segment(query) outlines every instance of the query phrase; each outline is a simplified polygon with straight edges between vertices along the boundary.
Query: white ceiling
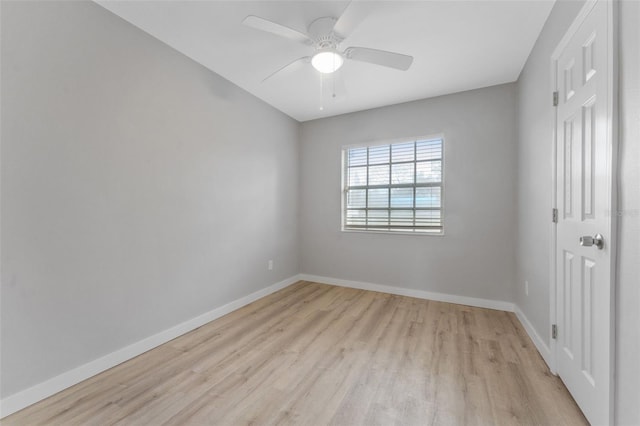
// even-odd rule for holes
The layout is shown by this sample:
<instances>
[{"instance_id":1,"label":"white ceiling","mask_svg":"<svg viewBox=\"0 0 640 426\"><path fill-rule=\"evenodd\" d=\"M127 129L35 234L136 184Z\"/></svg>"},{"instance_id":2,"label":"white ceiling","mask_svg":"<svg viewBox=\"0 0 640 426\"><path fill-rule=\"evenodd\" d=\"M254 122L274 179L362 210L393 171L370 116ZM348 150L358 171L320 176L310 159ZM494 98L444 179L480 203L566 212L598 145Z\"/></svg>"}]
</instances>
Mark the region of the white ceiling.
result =
<instances>
[{"instance_id":1,"label":"white ceiling","mask_svg":"<svg viewBox=\"0 0 640 426\"><path fill-rule=\"evenodd\" d=\"M297 120L303 121L516 81L553 5L553 0L377 1L359 6L363 12L361 23L344 41L340 47L358 46L393 51L414 56L413 66L406 72L348 60L336 76L336 99L331 98L333 82L325 76L325 93L321 91L320 74L308 65L297 71L278 75L262 83L263 79L277 69L297 58L311 55L314 48L244 26L241 22L248 15L256 15L304 32L313 19L324 16L339 17L349 1L126 1L96 0L97 3Z\"/></svg>"}]
</instances>

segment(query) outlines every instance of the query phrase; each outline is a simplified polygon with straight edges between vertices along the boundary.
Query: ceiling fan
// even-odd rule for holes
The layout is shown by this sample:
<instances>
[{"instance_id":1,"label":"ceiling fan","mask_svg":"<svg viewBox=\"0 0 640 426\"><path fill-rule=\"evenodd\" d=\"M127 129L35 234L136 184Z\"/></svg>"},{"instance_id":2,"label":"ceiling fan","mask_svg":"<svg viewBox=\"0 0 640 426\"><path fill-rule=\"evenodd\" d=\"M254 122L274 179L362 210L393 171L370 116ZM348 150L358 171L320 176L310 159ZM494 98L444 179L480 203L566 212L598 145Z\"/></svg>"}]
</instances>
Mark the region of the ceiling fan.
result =
<instances>
[{"instance_id":1,"label":"ceiling fan","mask_svg":"<svg viewBox=\"0 0 640 426\"><path fill-rule=\"evenodd\" d=\"M339 18L329 17L322 17L315 20L309 25L306 34L272 21L257 16L249 15L243 20L243 24L249 27L274 34L313 47L315 51L312 55L299 58L285 65L266 77L263 82L281 72L290 70L309 63L319 72L325 74L332 73L340 69L345 60L354 60L392 68L405 71L409 69L413 61L413 57L408 55L365 47L349 47L343 50L338 47L359 23L358 15L362 15L354 4L361 2L351 2Z\"/></svg>"}]
</instances>

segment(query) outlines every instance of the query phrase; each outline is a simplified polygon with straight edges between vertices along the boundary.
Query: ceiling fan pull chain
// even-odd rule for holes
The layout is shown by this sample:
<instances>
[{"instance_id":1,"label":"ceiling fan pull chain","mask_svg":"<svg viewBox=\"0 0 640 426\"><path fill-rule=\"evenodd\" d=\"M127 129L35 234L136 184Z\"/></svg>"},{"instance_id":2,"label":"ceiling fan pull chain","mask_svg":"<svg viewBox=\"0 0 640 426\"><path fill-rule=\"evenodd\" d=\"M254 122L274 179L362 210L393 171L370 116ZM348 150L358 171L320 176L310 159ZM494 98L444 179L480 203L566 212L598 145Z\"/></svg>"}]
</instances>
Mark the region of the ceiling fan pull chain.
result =
<instances>
[{"instance_id":1,"label":"ceiling fan pull chain","mask_svg":"<svg viewBox=\"0 0 640 426\"><path fill-rule=\"evenodd\" d=\"M334 72L334 74L332 74L332 99L335 100L336 98L336 80L337 76Z\"/></svg>"},{"instance_id":2,"label":"ceiling fan pull chain","mask_svg":"<svg viewBox=\"0 0 640 426\"><path fill-rule=\"evenodd\" d=\"M320 73L320 110L322 111L324 110L323 101L324 88L323 86L324 78L324 74Z\"/></svg>"}]
</instances>

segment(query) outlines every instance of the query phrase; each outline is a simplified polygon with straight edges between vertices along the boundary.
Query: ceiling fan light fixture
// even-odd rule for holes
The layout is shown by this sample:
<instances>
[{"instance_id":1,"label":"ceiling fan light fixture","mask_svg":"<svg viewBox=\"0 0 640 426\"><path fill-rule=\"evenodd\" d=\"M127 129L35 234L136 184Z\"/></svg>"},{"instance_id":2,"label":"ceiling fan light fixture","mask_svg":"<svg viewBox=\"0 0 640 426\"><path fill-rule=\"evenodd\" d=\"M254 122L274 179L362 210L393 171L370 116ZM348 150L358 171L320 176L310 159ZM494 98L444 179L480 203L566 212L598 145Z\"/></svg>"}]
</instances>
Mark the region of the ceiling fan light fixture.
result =
<instances>
[{"instance_id":1,"label":"ceiling fan light fixture","mask_svg":"<svg viewBox=\"0 0 640 426\"><path fill-rule=\"evenodd\" d=\"M340 54L333 50L325 50L317 53L312 57L311 61L312 65L315 69L321 73L332 73L338 70L342 66L344 62L344 58Z\"/></svg>"}]
</instances>

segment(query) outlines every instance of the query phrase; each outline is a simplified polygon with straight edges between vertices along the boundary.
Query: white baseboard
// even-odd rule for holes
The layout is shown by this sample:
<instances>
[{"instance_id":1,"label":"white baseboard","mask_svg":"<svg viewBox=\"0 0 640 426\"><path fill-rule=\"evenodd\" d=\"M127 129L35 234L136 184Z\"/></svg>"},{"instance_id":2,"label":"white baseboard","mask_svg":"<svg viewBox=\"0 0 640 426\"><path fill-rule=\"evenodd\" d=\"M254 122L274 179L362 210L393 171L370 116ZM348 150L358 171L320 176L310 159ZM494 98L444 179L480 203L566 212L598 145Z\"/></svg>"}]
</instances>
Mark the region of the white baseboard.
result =
<instances>
[{"instance_id":1,"label":"white baseboard","mask_svg":"<svg viewBox=\"0 0 640 426\"><path fill-rule=\"evenodd\" d=\"M513 312L515 306L510 302L470 297L434 292L383 285L364 282L345 280L341 279L304 274L300 274L299 279L301 280L329 284L344 287L381 292L386 293L423 299L445 302L464 305Z\"/></svg>"},{"instance_id":2,"label":"white baseboard","mask_svg":"<svg viewBox=\"0 0 640 426\"><path fill-rule=\"evenodd\" d=\"M552 353L549 347L538 333L526 316L516 304L514 311L517 317L523 326L525 330L531 339L547 365L553 373L555 372L555 368L553 360Z\"/></svg>"},{"instance_id":3,"label":"white baseboard","mask_svg":"<svg viewBox=\"0 0 640 426\"><path fill-rule=\"evenodd\" d=\"M97 359L5 398L0 401L0 419L11 414L91 377L137 356L233 311L290 285L301 279L296 275L226 304L194 318L151 336Z\"/></svg>"}]
</instances>

